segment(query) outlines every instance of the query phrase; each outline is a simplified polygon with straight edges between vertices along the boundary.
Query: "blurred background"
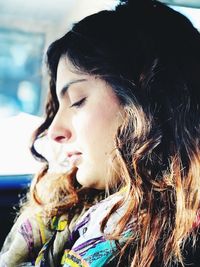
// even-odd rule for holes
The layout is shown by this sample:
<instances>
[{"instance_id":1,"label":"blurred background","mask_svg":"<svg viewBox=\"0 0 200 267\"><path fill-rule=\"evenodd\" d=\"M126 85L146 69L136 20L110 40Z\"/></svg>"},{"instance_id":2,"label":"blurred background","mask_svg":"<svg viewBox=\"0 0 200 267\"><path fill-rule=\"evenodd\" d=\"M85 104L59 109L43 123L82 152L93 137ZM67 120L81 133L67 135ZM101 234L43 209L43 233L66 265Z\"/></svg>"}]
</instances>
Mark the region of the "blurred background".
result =
<instances>
[{"instance_id":1,"label":"blurred background","mask_svg":"<svg viewBox=\"0 0 200 267\"><path fill-rule=\"evenodd\" d=\"M60 37L70 28L72 24L87 15L102 9L108 9L113 8L116 3L116 0L100 0L96 1L88 0L57 0L59 1L39 0L30 1L22 0L0 0L0 174L32 173L36 171L39 166L32 158L28 150L28 143L30 138L30 134L41 121L48 84L48 78L46 74L43 62L46 49L51 42Z\"/></svg>"},{"instance_id":2,"label":"blurred background","mask_svg":"<svg viewBox=\"0 0 200 267\"><path fill-rule=\"evenodd\" d=\"M116 0L59 0L55 1L51 0L36 0L32 1L22 0L0 0L0 248L4 239L12 224L15 214L14 206L18 203L20 196L24 194L31 179L33 174L37 172L41 166L41 163L36 162L32 157L29 151L30 136L43 119L44 106L48 85L48 77L44 65L44 54L49 44L57 38L61 37L66 31L70 29L71 25L87 15L94 13L103 9L112 9L119 2ZM166 0L165 2L177 10L188 16L196 28L200 29L200 0ZM45 148L48 154L48 144Z\"/></svg>"}]
</instances>

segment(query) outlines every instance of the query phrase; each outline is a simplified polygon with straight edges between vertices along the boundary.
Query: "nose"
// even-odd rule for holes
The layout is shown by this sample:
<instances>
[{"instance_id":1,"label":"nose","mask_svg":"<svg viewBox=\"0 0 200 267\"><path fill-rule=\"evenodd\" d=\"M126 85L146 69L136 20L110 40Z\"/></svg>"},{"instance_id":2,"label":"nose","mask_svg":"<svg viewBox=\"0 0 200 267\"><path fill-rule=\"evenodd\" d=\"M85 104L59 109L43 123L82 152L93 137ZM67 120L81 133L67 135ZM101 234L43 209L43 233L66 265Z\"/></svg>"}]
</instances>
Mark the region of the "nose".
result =
<instances>
[{"instance_id":1,"label":"nose","mask_svg":"<svg viewBox=\"0 0 200 267\"><path fill-rule=\"evenodd\" d=\"M53 120L53 121L50 126L48 130L48 136L50 139L55 141L59 143L65 143L70 141L72 137L72 130L70 126L69 125L69 118L65 118L67 117L60 115L62 114L57 113Z\"/></svg>"}]
</instances>

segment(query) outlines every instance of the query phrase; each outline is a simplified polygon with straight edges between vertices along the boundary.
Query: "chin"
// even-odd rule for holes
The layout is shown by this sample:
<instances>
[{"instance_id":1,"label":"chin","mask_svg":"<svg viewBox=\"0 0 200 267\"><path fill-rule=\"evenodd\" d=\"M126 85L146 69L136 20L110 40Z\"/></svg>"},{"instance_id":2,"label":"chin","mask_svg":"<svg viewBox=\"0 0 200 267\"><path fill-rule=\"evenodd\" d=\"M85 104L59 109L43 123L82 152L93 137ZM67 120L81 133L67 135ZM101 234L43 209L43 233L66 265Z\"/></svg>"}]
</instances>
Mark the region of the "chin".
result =
<instances>
[{"instance_id":1,"label":"chin","mask_svg":"<svg viewBox=\"0 0 200 267\"><path fill-rule=\"evenodd\" d=\"M76 174L76 178L78 182L78 183L84 187L92 187L92 185L89 180L85 177L85 174L84 176L79 173L79 172L78 170Z\"/></svg>"},{"instance_id":2,"label":"chin","mask_svg":"<svg viewBox=\"0 0 200 267\"><path fill-rule=\"evenodd\" d=\"M87 178L85 174L84 176L79 173L78 172L77 170L76 178L79 184L83 186L84 187L96 189L101 189L101 190L105 188L105 186L104 186L97 181L95 181L95 180L91 178L90 180L88 177L90 175L87 175Z\"/></svg>"}]
</instances>

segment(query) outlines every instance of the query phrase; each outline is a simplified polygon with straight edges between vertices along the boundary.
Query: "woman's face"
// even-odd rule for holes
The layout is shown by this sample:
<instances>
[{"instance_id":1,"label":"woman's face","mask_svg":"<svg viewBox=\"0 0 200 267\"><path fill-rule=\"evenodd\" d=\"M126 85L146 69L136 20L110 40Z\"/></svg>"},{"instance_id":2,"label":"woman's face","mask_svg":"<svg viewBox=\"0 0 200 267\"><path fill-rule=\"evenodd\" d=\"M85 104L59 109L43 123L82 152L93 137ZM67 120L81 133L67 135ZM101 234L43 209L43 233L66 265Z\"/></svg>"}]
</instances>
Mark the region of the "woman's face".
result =
<instances>
[{"instance_id":1,"label":"woman's face","mask_svg":"<svg viewBox=\"0 0 200 267\"><path fill-rule=\"evenodd\" d=\"M53 140L62 144L67 158L72 166L78 167L76 176L79 183L84 186L100 189L105 188L105 184L109 171L109 162L114 158L115 152L114 139L117 129L122 124L122 115L123 109L111 87L102 80L93 76L77 73L70 62L66 58L62 57L59 62L57 72L56 92L59 102L59 109L49 129L49 135Z\"/></svg>"}]
</instances>

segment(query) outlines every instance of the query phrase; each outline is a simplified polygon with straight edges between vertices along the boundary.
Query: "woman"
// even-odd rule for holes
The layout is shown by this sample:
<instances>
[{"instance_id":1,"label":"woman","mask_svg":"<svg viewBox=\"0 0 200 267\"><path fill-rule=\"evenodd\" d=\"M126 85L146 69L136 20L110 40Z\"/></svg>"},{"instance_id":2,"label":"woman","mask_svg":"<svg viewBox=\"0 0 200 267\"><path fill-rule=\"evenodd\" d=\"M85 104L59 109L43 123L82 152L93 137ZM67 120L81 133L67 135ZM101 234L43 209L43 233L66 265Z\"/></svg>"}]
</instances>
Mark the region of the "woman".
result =
<instances>
[{"instance_id":1,"label":"woman","mask_svg":"<svg viewBox=\"0 0 200 267\"><path fill-rule=\"evenodd\" d=\"M34 147L36 140L46 135L62 147L64 158L70 165L61 175L50 175L48 162L33 182L27 202L5 243L1 258L1 266L129 266L133 267L172 266L199 266L200 259L199 252L198 214L200 195L200 78L200 34L184 16L157 1L145 0L136 0L121 4L113 11L103 11L85 18L73 26L72 30L51 45L47 53L47 63L50 73L50 91L46 109L46 119L36 132L33 142L32 151L37 158L45 160Z\"/></svg>"}]
</instances>

